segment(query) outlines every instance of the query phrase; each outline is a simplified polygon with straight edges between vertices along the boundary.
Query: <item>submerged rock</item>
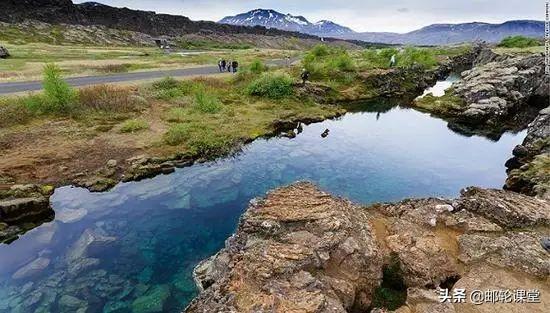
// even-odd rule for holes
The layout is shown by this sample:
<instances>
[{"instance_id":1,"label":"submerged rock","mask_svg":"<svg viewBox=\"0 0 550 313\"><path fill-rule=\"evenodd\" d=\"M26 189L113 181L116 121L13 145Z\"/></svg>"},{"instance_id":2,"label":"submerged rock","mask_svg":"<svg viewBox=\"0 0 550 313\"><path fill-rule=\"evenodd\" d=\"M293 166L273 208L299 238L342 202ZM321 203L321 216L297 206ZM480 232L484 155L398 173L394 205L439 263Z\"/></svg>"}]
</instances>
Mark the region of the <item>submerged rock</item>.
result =
<instances>
[{"instance_id":1,"label":"submerged rock","mask_svg":"<svg viewBox=\"0 0 550 313\"><path fill-rule=\"evenodd\" d=\"M50 259L42 257L35 260L16 271L12 276L13 279L23 279L28 278L40 273L50 265Z\"/></svg>"},{"instance_id":2,"label":"submerged rock","mask_svg":"<svg viewBox=\"0 0 550 313\"><path fill-rule=\"evenodd\" d=\"M150 313L163 312L165 302L170 296L170 288L166 285L162 285L158 286L155 286L142 296L135 300L131 305L133 313Z\"/></svg>"},{"instance_id":3,"label":"submerged rock","mask_svg":"<svg viewBox=\"0 0 550 313\"><path fill-rule=\"evenodd\" d=\"M375 306L395 300L392 284L387 281L388 277L403 282L407 296L405 301L391 304L401 312L487 312L485 306L476 306L470 303L441 303L438 298L438 288L463 288L467 290L516 289L520 286L524 290L537 289L543 295L550 292L550 259L541 239L549 233L550 202L510 192L469 188L455 201L436 199L408 200L393 204L376 205L364 208L326 194L309 183L299 183L270 193L263 199L254 201L243 216L236 234L228 240L224 249L195 268L194 276L201 293L187 308L185 312L314 312L387 311ZM550 303L529 303L529 312L549 312ZM517 304L499 303L499 312L519 312ZM396 262L398 268L388 272L387 264ZM430 226L429 219L436 220L436 227Z\"/></svg>"}]
</instances>

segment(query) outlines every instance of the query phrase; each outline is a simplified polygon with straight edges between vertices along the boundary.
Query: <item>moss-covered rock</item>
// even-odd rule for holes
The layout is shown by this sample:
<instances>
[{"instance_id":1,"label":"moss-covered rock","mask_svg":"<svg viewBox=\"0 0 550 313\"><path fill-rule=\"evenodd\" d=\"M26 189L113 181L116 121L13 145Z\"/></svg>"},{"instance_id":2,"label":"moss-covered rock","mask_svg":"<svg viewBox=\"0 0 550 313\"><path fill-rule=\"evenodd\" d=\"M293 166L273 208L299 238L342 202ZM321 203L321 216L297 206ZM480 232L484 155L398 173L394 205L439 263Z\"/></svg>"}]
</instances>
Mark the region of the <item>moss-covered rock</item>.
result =
<instances>
[{"instance_id":1,"label":"moss-covered rock","mask_svg":"<svg viewBox=\"0 0 550 313\"><path fill-rule=\"evenodd\" d=\"M414 101L413 106L419 110L433 114L437 116L444 117L451 117L462 111L466 105L466 103L460 97L456 95L452 89L446 92L444 96L438 97L429 94L425 96Z\"/></svg>"}]
</instances>

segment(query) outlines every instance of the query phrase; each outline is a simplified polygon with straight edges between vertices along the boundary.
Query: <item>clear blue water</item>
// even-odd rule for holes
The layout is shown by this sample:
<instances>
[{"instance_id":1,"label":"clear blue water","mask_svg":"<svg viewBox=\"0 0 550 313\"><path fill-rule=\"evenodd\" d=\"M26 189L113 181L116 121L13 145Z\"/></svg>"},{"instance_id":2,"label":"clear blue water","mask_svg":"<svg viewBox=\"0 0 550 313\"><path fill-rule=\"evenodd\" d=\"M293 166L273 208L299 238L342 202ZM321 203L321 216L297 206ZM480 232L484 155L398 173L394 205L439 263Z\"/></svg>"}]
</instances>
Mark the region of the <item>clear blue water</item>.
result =
<instances>
[{"instance_id":1,"label":"clear blue water","mask_svg":"<svg viewBox=\"0 0 550 313\"><path fill-rule=\"evenodd\" d=\"M326 190L362 203L399 200L404 198L433 196L456 197L460 189L471 185L500 188L505 179L504 163L510 156L513 147L521 142L525 134L506 134L497 142L478 137L464 137L449 130L445 122L412 110L395 108L385 113L350 113L339 119L310 125L295 139L278 138L258 140L246 146L243 152L234 157L181 169L173 174L139 182L121 184L110 192L93 194L83 189L66 187L58 189L52 198L57 220L32 231L10 245L0 246L0 312L92 312L180 312L196 294L191 272L196 263L222 249L225 239L234 232L239 218L251 198L264 195L270 189L300 180L311 180ZM319 135L328 128L331 134L324 139Z\"/></svg>"}]
</instances>

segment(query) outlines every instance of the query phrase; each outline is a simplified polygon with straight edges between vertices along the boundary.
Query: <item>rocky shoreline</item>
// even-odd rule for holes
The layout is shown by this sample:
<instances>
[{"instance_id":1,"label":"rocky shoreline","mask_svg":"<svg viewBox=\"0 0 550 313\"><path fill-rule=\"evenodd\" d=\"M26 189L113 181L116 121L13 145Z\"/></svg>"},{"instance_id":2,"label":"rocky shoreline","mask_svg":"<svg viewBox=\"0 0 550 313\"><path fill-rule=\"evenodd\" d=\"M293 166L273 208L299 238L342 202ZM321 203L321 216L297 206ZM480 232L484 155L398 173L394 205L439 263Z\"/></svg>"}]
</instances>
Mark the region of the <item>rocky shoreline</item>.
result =
<instances>
[{"instance_id":1,"label":"rocky shoreline","mask_svg":"<svg viewBox=\"0 0 550 313\"><path fill-rule=\"evenodd\" d=\"M42 224L53 220L55 213L51 207L49 199L54 190L52 186L24 185L15 185L11 186L0 186L0 243L8 243L17 239L19 235Z\"/></svg>"},{"instance_id":2,"label":"rocky shoreline","mask_svg":"<svg viewBox=\"0 0 550 313\"><path fill-rule=\"evenodd\" d=\"M462 196L456 200L434 199L407 200L394 204L382 204L369 207L360 207L346 200L334 197L305 182L271 191L264 199L253 199L241 220L236 234L227 240L226 247L214 256L198 265L195 270L195 277L201 293L188 307L185 312L360 312L377 309L382 312L389 308L395 312L495 312L519 312L528 306L529 312L548 312L550 303L544 295L550 293L550 254L547 237L550 233L550 202L507 191L468 188L462 191ZM539 290L541 303L480 305L468 303L440 303L437 288L462 288L468 291L506 289Z\"/></svg>"},{"instance_id":3,"label":"rocky shoreline","mask_svg":"<svg viewBox=\"0 0 550 313\"><path fill-rule=\"evenodd\" d=\"M495 54L485 48L476 59L474 68L463 72L460 79L445 96L439 98L430 95L415 102L414 107L449 121L449 128L466 135L480 135L493 139L499 139L506 130L518 132L527 129L528 134L523 144L513 150L514 157L506 163L509 176L506 182L505 189L546 198L550 198L550 174L548 169L550 162L550 83L544 72L544 56L540 54L515 56Z\"/></svg>"},{"instance_id":4,"label":"rocky shoreline","mask_svg":"<svg viewBox=\"0 0 550 313\"><path fill-rule=\"evenodd\" d=\"M463 73L448 99L428 99L437 105L416 104L419 109L430 112L449 121L449 127L463 133L500 137L504 131L527 129L528 133L524 143L513 150L514 157L506 164L509 176L504 190L489 190L473 187L463 190L458 200L432 199L406 200L398 203L359 207L346 200L333 197L308 183L300 183L273 191L262 199L254 199L241 219L237 233L227 240L225 249L196 266L194 275L200 294L184 312L400 312L524 312L527 304L529 312L546 312L550 310L550 303L543 295L550 292L550 161L550 112L546 101L549 95L540 56L500 56L481 48L473 61L474 68ZM483 305L468 303L441 302L438 296L441 289L477 290L536 290L540 295L536 304L517 301ZM442 101L454 101L448 105Z\"/></svg>"}]
</instances>

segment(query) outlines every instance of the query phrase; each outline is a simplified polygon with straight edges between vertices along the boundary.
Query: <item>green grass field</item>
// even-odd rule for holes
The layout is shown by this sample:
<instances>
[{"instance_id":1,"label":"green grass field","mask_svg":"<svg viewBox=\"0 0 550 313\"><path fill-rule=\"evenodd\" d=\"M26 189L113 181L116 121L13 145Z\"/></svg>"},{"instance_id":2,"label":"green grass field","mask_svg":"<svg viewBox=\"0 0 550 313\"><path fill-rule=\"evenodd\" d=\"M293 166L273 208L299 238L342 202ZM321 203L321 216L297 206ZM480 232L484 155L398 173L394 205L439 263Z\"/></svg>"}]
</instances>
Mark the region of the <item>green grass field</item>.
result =
<instances>
[{"instance_id":1,"label":"green grass field","mask_svg":"<svg viewBox=\"0 0 550 313\"><path fill-rule=\"evenodd\" d=\"M299 54L297 51L261 49L238 49L234 50L224 49L197 51L187 54L167 54L155 47L112 47L69 45L55 45L40 43L18 45L17 44L3 44L10 51L11 57L0 61L0 82L35 80L40 78L45 64L50 63L56 63L62 70L65 77L108 74L126 72L182 68L216 64L219 58L233 59L238 60L242 64L246 64L257 58L264 60L282 58Z\"/></svg>"}]
</instances>

